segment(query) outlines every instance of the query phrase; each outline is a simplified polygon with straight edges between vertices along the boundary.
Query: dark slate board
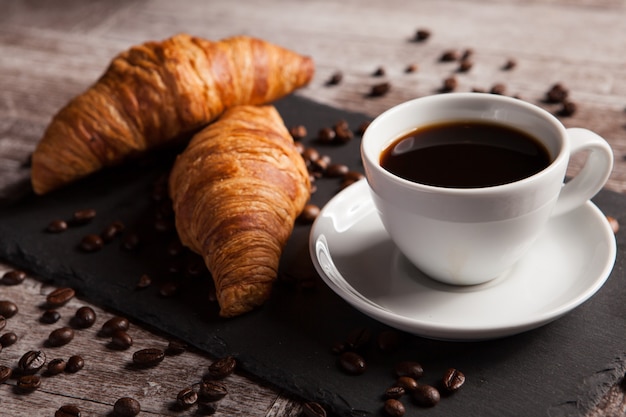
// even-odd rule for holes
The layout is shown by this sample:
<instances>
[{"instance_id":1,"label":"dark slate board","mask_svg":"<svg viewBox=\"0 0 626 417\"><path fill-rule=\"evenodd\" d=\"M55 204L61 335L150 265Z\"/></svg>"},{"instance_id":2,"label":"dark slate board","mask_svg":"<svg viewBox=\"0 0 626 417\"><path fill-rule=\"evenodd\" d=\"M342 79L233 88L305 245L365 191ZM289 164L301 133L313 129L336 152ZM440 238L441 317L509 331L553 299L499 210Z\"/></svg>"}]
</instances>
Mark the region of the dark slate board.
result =
<instances>
[{"instance_id":1,"label":"dark slate board","mask_svg":"<svg viewBox=\"0 0 626 417\"><path fill-rule=\"evenodd\" d=\"M219 319L215 304L207 300L211 285L208 276L190 278L167 272L172 260L164 255L163 247L173 238L171 232L145 234L154 212L151 190L154 183L169 167L171 156L156 155L152 158L100 173L67 188L42 197L30 195L0 211L0 258L33 272L43 279L75 288L79 296L179 338L217 357L229 354L237 356L242 369L306 399L320 402L338 415L382 415L381 393L393 383L392 367L400 359L419 360L425 368L424 382L435 383L448 367L455 367L467 374L467 382L461 390L427 412L430 416L487 415L580 415L591 406L605 388L625 372L621 357L626 348L623 336L626 332L626 286L622 282L624 274L624 252L621 247L626 231L618 233L618 258L610 279L596 296L568 315L542 328L512 337L487 342L461 343L434 341L406 335L401 348L391 353L381 353L373 342L363 351L370 367L363 376L350 376L339 371L330 347L356 328L369 328L374 336L389 329L354 310L330 290L315 276L314 286L291 283L314 275L308 252L309 225L297 225L283 257L281 279L267 305L251 314L229 320ZM304 142L356 170L361 170L358 138L343 146L317 145L313 140L318 130L344 119L354 128L369 118L363 115L345 112L293 96L276 103L287 125L305 124L311 138ZM87 233L99 233L109 222L120 219L127 225L126 236L135 229L143 232L143 244L138 252L123 251L119 239L94 254L83 254L77 248L77 242ZM93 223L56 235L42 231L51 219L69 217L76 209L94 207L99 214ZM626 225L626 196L603 190L594 200L602 210ZM320 180L311 202L321 206L340 189L337 179ZM158 294L159 283L176 278L182 284L176 297L164 298ZM144 273L151 275L156 283L143 291L134 290L138 277ZM406 400L409 415L420 414L420 408Z\"/></svg>"}]
</instances>

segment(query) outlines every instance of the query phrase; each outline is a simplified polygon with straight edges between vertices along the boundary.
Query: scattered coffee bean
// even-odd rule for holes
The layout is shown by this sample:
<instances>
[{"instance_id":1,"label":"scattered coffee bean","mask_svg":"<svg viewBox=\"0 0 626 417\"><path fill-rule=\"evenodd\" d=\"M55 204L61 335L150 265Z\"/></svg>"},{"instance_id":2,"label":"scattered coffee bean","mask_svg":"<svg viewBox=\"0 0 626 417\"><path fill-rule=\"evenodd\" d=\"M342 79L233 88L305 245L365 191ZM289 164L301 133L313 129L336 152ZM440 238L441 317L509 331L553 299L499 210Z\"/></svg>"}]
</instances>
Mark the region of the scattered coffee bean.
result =
<instances>
[{"instance_id":1,"label":"scattered coffee bean","mask_svg":"<svg viewBox=\"0 0 626 417\"><path fill-rule=\"evenodd\" d=\"M185 342L178 340L170 340L168 344L168 346L165 351L166 355L171 356L179 355L183 353L187 350L187 345Z\"/></svg>"},{"instance_id":2,"label":"scattered coffee bean","mask_svg":"<svg viewBox=\"0 0 626 417\"><path fill-rule=\"evenodd\" d=\"M413 63L410 63L412 64L408 64L405 68L405 73L414 73L418 71L419 66L417 64Z\"/></svg>"},{"instance_id":3,"label":"scattered coffee bean","mask_svg":"<svg viewBox=\"0 0 626 417\"><path fill-rule=\"evenodd\" d=\"M77 310L74 316L73 320L73 324L77 327L82 329L91 327L95 323L96 319L96 313L92 308L87 306L83 306Z\"/></svg>"},{"instance_id":4,"label":"scattered coffee bean","mask_svg":"<svg viewBox=\"0 0 626 417\"><path fill-rule=\"evenodd\" d=\"M129 320L125 318L120 316L115 316L105 322L102 326L100 332L101 335L107 337L112 335L114 331L120 330L127 331L130 326Z\"/></svg>"},{"instance_id":5,"label":"scattered coffee bean","mask_svg":"<svg viewBox=\"0 0 626 417\"><path fill-rule=\"evenodd\" d=\"M335 138L335 142L341 144L345 144L352 140L354 136L348 125L344 122L345 123L339 123L334 126Z\"/></svg>"},{"instance_id":6,"label":"scattered coffee bean","mask_svg":"<svg viewBox=\"0 0 626 417\"><path fill-rule=\"evenodd\" d=\"M384 83L375 84L375 85L371 87L369 95L371 97L380 97L386 95L391 89L391 84L388 82L382 82Z\"/></svg>"},{"instance_id":7,"label":"scattered coffee bean","mask_svg":"<svg viewBox=\"0 0 626 417\"><path fill-rule=\"evenodd\" d=\"M396 399L387 399L384 404L384 410L387 415L391 417L401 417L405 415L406 410L402 402Z\"/></svg>"},{"instance_id":8,"label":"scattered coffee bean","mask_svg":"<svg viewBox=\"0 0 626 417\"><path fill-rule=\"evenodd\" d=\"M109 243L116 237L120 235L125 229L125 225L120 221L115 221L110 224L101 232L100 236L105 243Z\"/></svg>"},{"instance_id":9,"label":"scattered coffee bean","mask_svg":"<svg viewBox=\"0 0 626 417\"><path fill-rule=\"evenodd\" d=\"M0 283L7 285L17 285L22 283L26 278L26 272L19 270L12 270L5 272L0 280Z\"/></svg>"},{"instance_id":10,"label":"scattered coffee bean","mask_svg":"<svg viewBox=\"0 0 626 417\"><path fill-rule=\"evenodd\" d=\"M81 417L81 410L75 405L63 405L56 411L54 417Z\"/></svg>"},{"instance_id":11,"label":"scattered coffee bean","mask_svg":"<svg viewBox=\"0 0 626 417\"><path fill-rule=\"evenodd\" d=\"M398 399L402 397L406 392L405 388L403 386L395 385L386 389L383 395L384 398L389 399Z\"/></svg>"},{"instance_id":12,"label":"scattered coffee bean","mask_svg":"<svg viewBox=\"0 0 626 417\"><path fill-rule=\"evenodd\" d=\"M365 360L362 356L354 352L350 351L347 351L342 353L339 357L338 364L340 368L349 374L354 375L358 375L362 374L366 371L367 367Z\"/></svg>"},{"instance_id":13,"label":"scattered coffee bean","mask_svg":"<svg viewBox=\"0 0 626 417\"><path fill-rule=\"evenodd\" d=\"M17 342L18 338L15 332L7 332L0 336L0 347L8 347L12 345Z\"/></svg>"},{"instance_id":14,"label":"scattered coffee bean","mask_svg":"<svg viewBox=\"0 0 626 417\"><path fill-rule=\"evenodd\" d=\"M47 225L46 230L47 232L52 233L60 233L66 230L67 230L68 226L67 222L63 220L59 219L57 219L52 221Z\"/></svg>"},{"instance_id":15,"label":"scattered coffee bean","mask_svg":"<svg viewBox=\"0 0 626 417\"><path fill-rule=\"evenodd\" d=\"M490 91L491 94L502 95L504 95L506 91L506 87L504 84L498 83L493 85Z\"/></svg>"},{"instance_id":16,"label":"scattered coffee bean","mask_svg":"<svg viewBox=\"0 0 626 417\"><path fill-rule=\"evenodd\" d=\"M332 143L334 141L336 134L334 130L328 127L323 127L325 128L322 128L318 131L317 140L319 143L326 144Z\"/></svg>"},{"instance_id":17,"label":"scattered coffee bean","mask_svg":"<svg viewBox=\"0 0 626 417\"><path fill-rule=\"evenodd\" d=\"M349 333L345 341L346 348L350 350L360 350L365 348L370 343L371 337L371 330L366 327L361 327L353 330Z\"/></svg>"},{"instance_id":18,"label":"scattered coffee bean","mask_svg":"<svg viewBox=\"0 0 626 417\"><path fill-rule=\"evenodd\" d=\"M79 210L74 212L71 221L71 225L82 225L88 223L94 219L97 213L95 209L87 208L89 209L85 209Z\"/></svg>"},{"instance_id":19,"label":"scattered coffee bean","mask_svg":"<svg viewBox=\"0 0 626 417\"><path fill-rule=\"evenodd\" d=\"M305 126L303 125L295 125L297 126L292 126L289 130L290 135L291 135L294 140L301 140L307 137L307 130Z\"/></svg>"},{"instance_id":20,"label":"scattered coffee bean","mask_svg":"<svg viewBox=\"0 0 626 417\"><path fill-rule=\"evenodd\" d=\"M133 417L138 415L141 411L141 407L139 402L133 398L127 397L122 397L115 402L113 409L115 415L121 417Z\"/></svg>"},{"instance_id":21,"label":"scattered coffee bean","mask_svg":"<svg viewBox=\"0 0 626 417\"><path fill-rule=\"evenodd\" d=\"M57 322L61 318L61 314L58 311L54 310L46 310L41 316L39 320L41 323L48 324L53 324Z\"/></svg>"},{"instance_id":22,"label":"scattered coffee bean","mask_svg":"<svg viewBox=\"0 0 626 417\"><path fill-rule=\"evenodd\" d=\"M614 217L610 216L606 216L607 220L609 223L614 234L617 234L619 230L619 224L618 220Z\"/></svg>"},{"instance_id":23,"label":"scattered coffee bean","mask_svg":"<svg viewBox=\"0 0 626 417\"><path fill-rule=\"evenodd\" d=\"M313 204L306 204L303 210L298 217L298 220L303 223L308 224L312 223L316 219L320 212L320 208Z\"/></svg>"},{"instance_id":24,"label":"scattered coffee bean","mask_svg":"<svg viewBox=\"0 0 626 417\"><path fill-rule=\"evenodd\" d=\"M458 72L468 72L473 66L473 62L469 59L463 59L460 63L458 68Z\"/></svg>"},{"instance_id":25,"label":"scattered coffee bean","mask_svg":"<svg viewBox=\"0 0 626 417\"><path fill-rule=\"evenodd\" d=\"M502 67L503 70L508 71L514 69L517 65L517 61L514 59L508 59L504 64Z\"/></svg>"},{"instance_id":26,"label":"scattered coffee bean","mask_svg":"<svg viewBox=\"0 0 626 417\"><path fill-rule=\"evenodd\" d=\"M473 55L474 53L473 49L469 48L466 48L461 55L460 59L461 61L470 59Z\"/></svg>"},{"instance_id":27,"label":"scattered coffee bean","mask_svg":"<svg viewBox=\"0 0 626 417\"><path fill-rule=\"evenodd\" d=\"M564 85L560 83L555 83L557 84L552 85L550 89L546 93L546 102L551 103L560 103L568 98L569 91Z\"/></svg>"},{"instance_id":28,"label":"scattered coffee bean","mask_svg":"<svg viewBox=\"0 0 626 417\"><path fill-rule=\"evenodd\" d=\"M177 396L177 401L179 405L185 408L189 407L196 403L198 399L198 394L194 391L192 387L186 387L179 392Z\"/></svg>"},{"instance_id":29,"label":"scattered coffee bean","mask_svg":"<svg viewBox=\"0 0 626 417\"><path fill-rule=\"evenodd\" d=\"M557 111L557 115L561 116L562 117L569 117L573 116L576 112L577 111L577 107L576 103L573 102L568 100L564 100L561 104L561 108Z\"/></svg>"},{"instance_id":30,"label":"scattered coffee bean","mask_svg":"<svg viewBox=\"0 0 626 417\"><path fill-rule=\"evenodd\" d=\"M416 403L422 406L427 407L432 407L438 404L440 400L440 394L438 390L434 387L429 385L419 385L412 393L412 397Z\"/></svg>"},{"instance_id":31,"label":"scattered coffee bean","mask_svg":"<svg viewBox=\"0 0 626 417\"><path fill-rule=\"evenodd\" d=\"M327 415L326 411L319 403L315 402L305 402L302 407L302 413L304 417L326 417Z\"/></svg>"},{"instance_id":32,"label":"scattered coffee bean","mask_svg":"<svg viewBox=\"0 0 626 417\"><path fill-rule=\"evenodd\" d=\"M331 86L337 85L340 84L343 79L343 73L339 71L338 71L334 73L330 76L330 77L326 83L326 85Z\"/></svg>"},{"instance_id":33,"label":"scattered coffee bean","mask_svg":"<svg viewBox=\"0 0 626 417\"><path fill-rule=\"evenodd\" d=\"M319 152L315 149L310 147L305 149L302 155L303 158L308 165L313 162L317 160L320 156Z\"/></svg>"},{"instance_id":34,"label":"scattered coffee bean","mask_svg":"<svg viewBox=\"0 0 626 417\"><path fill-rule=\"evenodd\" d=\"M79 355L72 355L68 360L66 364L65 371L69 373L75 373L83 369L84 367L84 359Z\"/></svg>"},{"instance_id":35,"label":"scattered coffee bean","mask_svg":"<svg viewBox=\"0 0 626 417\"><path fill-rule=\"evenodd\" d=\"M43 367L46 362L46 355L44 351L39 351L31 350L22 355L18 362L18 367L23 373L28 374L36 373L38 371Z\"/></svg>"},{"instance_id":36,"label":"scattered coffee bean","mask_svg":"<svg viewBox=\"0 0 626 417\"><path fill-rule=\"evenodd\" d=\"M420 363L413 361L402 361L397 364L394 368L395 374L398 377L407 376L416 379L422 378L424 372L422 367Z\"/></svg>"},{"instance_id":37,"label":"scattered coffee bean","mask_svg":"<svg viewBox=\"0 0 626 417\"><path fill-rule=\"evenodd\" d=\"M454 91L457 87L458 83L456 78L452 76L451 76L444 79L443 82L442 86L440 90L442 92L449 92Z\"/></svg>"},{"instance_id":38,"label":"scattered coffee bean","mask_svg":"<svg viewBox=\"0 0 626 417\"><path fill-rule=\"evenodd\" d=\"M161 284L159 288L159 294L163 297L167 298L175 296L178 292L180 287L180 282L169 281Z\"/></svg>"},{"instance_id":39,"label":"scattered coffee bean","mask_svg":"<svg viewBox=\"0 0 626 417\"><path fill-rule=\"evenodd\" d=\"M457 61L460 57L460 53L456 50L446 50L441 55L439 60L442 62L448 62Z\"/></svg>"},{"instance_id":40,"label":"scattered coffee bean","mask_svg":"<svg viewBox=\"0 0 626 417\"><path fill-rule=\"evenodd\" d=\"M55 289L55 290L48 294L46 298L47 304L54 307L58 307L64 305L74 297L75 292L72 288L66 287Z\"/></svg>"},{"instance_id":41,"label":"scattered coffee bean","mask_svg":"<svg viewBox=\"0 0 626 417\"><path fill-rule=\"evenodd\" d=\"M430 30L426 29L418 29L415 34L414 37L414 41L421 42L425 41L430 38L431 34Z\"/></svg>"},{"instance_id":42,"label":"scattered coffee bean","mask_svg":"<svg viewBox=\"0 0 626 417\"><path fill-rule=\"evenodd\" d=\"M41 385L41 376L34 374L36 375L23 375L18 378L16 386L19 391L25 393L31 392L37 390Z\"/></svg>"},{"instance_id":43,"label":"scattered coffee bean","mask_svg":"<svg viewBox=\"0 0 626 417\"><path fill-rule=\"evenodd\" d=\"M9 366L0 365L0 384L3 383L9 379L12 375L12 370Z\"/></svg>"},{"instance_id":44,"label":"scattered coffee bean","mask_svg":"<svg viewBox=\"0 0 626 417\"><path fill-rule=\"evenodd\" d=\"M449 368L445 373L442 379L442 385L446 391L450 392L454 392L461 388L465 381L465 375L460 371L453 368Z\"/></svg>"},{"instance_id":45,"label":"scattered coffee bean","mask_svg":"<svg viewBox=\"0 0 626 417\"><path fill-rule=\"evenodd\" d=\"M131 336L127 332L123 330L115 330L111 335L111 344L114 348L118 349L123 350L130 348L133 344L133 340Z\"/></svg>"},{"instance_id":46,"label":"scattered coffee bean","mask_svg":"<svg viewBox=\"0 0 626 417\"><path fill-rule=\"evenodd\" d=\"M79 248L84 252L90 253L98 251L102 249L104 245L104 241L99 235L95 234L89 234L84 236L79 244Z\"/></svg>"},{"instance_id":47,"label":"scattered coffee bean","mask_svg":"<svg viewBox=\"0 0 626 417\"><path fill-rule=\"evenodd\" d=\"M8 300L0 300L0 315L4 316L7 319L11 318L17 314L19 310L18 306L13 302Z\"/></svg>"},{"instance_id":48,"label":"scattered coffee bean","mask_svg":"<svg viewBox=\"0 0 626 417\"><path fill-rule=\"evenodd\" d=\"M364 178L364 174L361 173L357 171L350 171L344 175L343 179L346 181L350 181L355 182L360 180Z\"/></svg>"},{"instance_id":49,"label":"scattered coffee bean","mask_svg":"<svg viewBox=\"0 0 626 417\"><path fill-rule=\"evenodd\" d=\"M236 359L231 356L227 356L214 361L208 368L209 372L209 376L214 379L223 379L231 375L234 371L236 367Z\"/></svg>"},{"instance_id":50,"label":"scattered coffee bean","mask_svg":"<svg viewBox=\"0 0 626 417\"><path fill-rule=\"evenodd\" d=\"M206 401L212 402L221 400L228 395L228 391L226 386L222 383L217 381L201 381L199 388L199 394L200 398Z\"/></svg>"},{"instance_id":51,"label":"scattered coffee bean","mask_svg":"<svg viewBox=\"0 0 626 417\"><path fill-rule=\"evenodd\" d=\"M55 358L48 363L47 368L47 373L50 375L57 375L65 371L66 367L66 362L64 359L60 358Z\"/></svg>"},{"instance_id":52,"label":"scattered coffee bean","mask_svg":"<svg viewBox=\"0 0 626 417\"><path fill-rule=\"evenodd\" d=\"M338 178L343 177L349 172L349 168L347 165L338 163L329 164L325 172L325 176L331 178Z\"/></svg>"},{"instance_id":53,"label":"scattered coffee bean","mask_svg":"<svg viewBox=\"0 0 626 417\"><path fill-rule=\"evenodd\" d=\"M152 284L152 280L150 276L147 274L142 274L137 282L136 286L135 288L139 289L143 289L148 287Z\"/></svg>"},{"instance_id":54,"label":"scattered coffee bean","mask_svg":"<svg viewBox=\"0 0 626 417\"><path fill-rule=\"evenodd\" d=\"M162 362L165 356L163 349L153 348L147 348L134 352L132 359L134 364L141 367L150 367L155 366Z\"/></svg>"},{"instance_id":55,"label":"scattered coffee bean","mask_svg":"<svg viewBox=\"0 0 626 417\"><path fill-rule=\"evenodd\" d=\"M378 77L384 76L386 73L385 68L383 67L379 67L375 69L375 70L372 74L373 76Z\"/></svg>"},{"instance_id":56,"label":"scattered coffee bean","mask_svg":"<svg viewBox=\"0 0 626 417\"><path fill-rule=\"evenodd\" d=\"M73 329L69 327L62 327L52 331L49 335L47 341L50 346L54 347L58 347L63 346L69 343L73 340L75 334Z\"/></svg>"},{"instance_id":57,"label":"scattered coffee bean","mask_svg":"<svg viewBox=\"0 0 626 417\"><path fill-rule=\"evenodd\" d=\"M4 316L0 315L0 331L4 329L6 326L7 320Z\"/></svg>"},{"instance_id":58,"label":"scattered coffee bean","mask_svg":"<svg viewBox=\"0 0 626 417\"><path fill-rule=\"evenodd\" d=\"M401 376L397 379L396 384L399 386L405 389L406 392L410 392L415 390L418 386L418 385L417 381L413 378L408 376Z\"/></svg>"}]
</instances>

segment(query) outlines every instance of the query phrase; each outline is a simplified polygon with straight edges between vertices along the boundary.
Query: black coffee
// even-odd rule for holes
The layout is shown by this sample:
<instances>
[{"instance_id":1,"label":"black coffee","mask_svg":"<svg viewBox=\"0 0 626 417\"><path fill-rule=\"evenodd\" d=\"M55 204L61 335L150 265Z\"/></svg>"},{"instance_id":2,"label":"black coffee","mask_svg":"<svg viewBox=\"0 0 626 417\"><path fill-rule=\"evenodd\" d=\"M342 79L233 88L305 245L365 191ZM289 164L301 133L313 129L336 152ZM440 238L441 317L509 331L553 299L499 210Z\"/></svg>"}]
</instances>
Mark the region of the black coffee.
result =
<instances>
[{"instance_id":1,"label":"black coffee","mask_svg":"<svg viewBox=\"0 0 626 417\"><path fill-rule=\"evenodd\" d=\"M435 124L415 130L399 138L383 151L380 158L380 163L382 167L398 176L411 181L429 185L452 188L478 188L505 184L529 177L547 167L551 161L548 151L537 139L522 131L502 125L476 121L459 121Z\"/></svg>"}]
</instances>

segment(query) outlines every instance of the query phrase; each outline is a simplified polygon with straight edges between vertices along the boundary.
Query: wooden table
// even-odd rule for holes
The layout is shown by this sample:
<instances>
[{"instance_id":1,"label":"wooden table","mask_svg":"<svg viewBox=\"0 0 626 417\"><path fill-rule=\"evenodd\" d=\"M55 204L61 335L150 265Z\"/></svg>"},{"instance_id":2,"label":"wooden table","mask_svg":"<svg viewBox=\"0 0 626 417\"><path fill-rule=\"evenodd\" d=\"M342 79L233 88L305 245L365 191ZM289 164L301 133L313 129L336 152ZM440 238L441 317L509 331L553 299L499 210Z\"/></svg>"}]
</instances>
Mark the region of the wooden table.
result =
<instances>
[{"instance_id":1,"label":"wooden table","mask_svg":"<svg viewBox=\"0 0 626 417\"><path fill-rule=\"evenodd\" d=\"M296 93L323 103L373 116L404 100L437 92L447 77L456 77L458 91L487 90L501 83L505 88L504 94L516 96L558 112L558 106L542 103L546 91L558 81L566 86L578 109L571 117L561 117L565 125L587 127L606 137L615 152L615 169L606 187L617 192L626 192L626 29L624 0L494 0L486 2L465 0L308 1L266 0L262 2L219 0L115 0L83 2L76 0L44 1L3 0L0 6L0 199L19 198L29 177L28 158L51 116L71 97L81 92L101 74L112 56L134 44L185 32L215 40L235 34L254 35L314 57L318 71L311 85ZM54 353L61 357L81 353L87 366L78 374L55 378L30 395L19 395L14 391L15 379L0 385L0 414L18 416L51 415L63 404L77 404L86 415L110 415L115 398L132 395L142 403L143 415L180 415L172 406L180 389L199 381L205 368L215 359L191 350L163 363L157 372L150 370L131 376L122 369L131 352L108 350L95 327L82 331L72 343ZM0 353L0 365L14 366L23 352L42 345L51 328L38 324L43 298L52 289L33 276L20 285L0 287L0 298L15 301L21 308L3 332L14 331L20 340ZM295 416L301 413L300 401L251 377L238 374L229 378L230 393L214 415ZM621 415L626 411L626 399L619 384L606 389L606 396L588 416ZM133 347L167 346L168 336L132 323ZM472 51L472 68L466 72L458 72L459 62L440 62L443 51ZM378 98L366 97L373 85L389 81L390 93ZM66 318L88 301L74 299L61 310ZM414 42L417 29L426 29L432 35L424 42ZM101 324L113 314L93 305ZM339 71L343 76L341 83L329 87L326 82ZM513 59L517 65L507 70L502 67ZM376 69L384 68L384 76L374 77ZM410 64L418 66L414 73L405 71ZM0 274L13 267L0 264ZM581 163L576 159L571 172Z\"/></svg>"}]
</instances>

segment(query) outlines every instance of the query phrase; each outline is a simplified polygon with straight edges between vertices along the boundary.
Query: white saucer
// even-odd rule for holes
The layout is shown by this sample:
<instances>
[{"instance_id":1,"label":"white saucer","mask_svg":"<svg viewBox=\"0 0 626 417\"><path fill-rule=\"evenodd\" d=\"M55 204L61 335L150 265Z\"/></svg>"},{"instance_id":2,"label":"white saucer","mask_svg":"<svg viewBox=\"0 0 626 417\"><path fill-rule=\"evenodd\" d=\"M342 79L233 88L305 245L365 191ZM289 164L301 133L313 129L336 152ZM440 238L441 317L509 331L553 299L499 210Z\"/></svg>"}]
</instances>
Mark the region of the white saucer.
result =
<instances>
[{"instance_id":1,"label":"white saucer","mask_svg":"<svg viewBox=\"0 0 626 417\"><path fill-rule=\"evenodd\" d=\"M355 308L379 321L403 331L430 338L448 340L477 340L497 338L522 332L544 325L571 311L595 294L606 281L614 265L616 254L616 240L605 215L591 202L565 215L553 218L528 254L503 276L484 284L466 287L460 287L439 283L425 276L403 256L392 242L384 229L371 199L367 182L361 180L336 195L322 210L312 228L310 239L310 250L316 269L328 286Z\"/></svg>"}]
</instances>

